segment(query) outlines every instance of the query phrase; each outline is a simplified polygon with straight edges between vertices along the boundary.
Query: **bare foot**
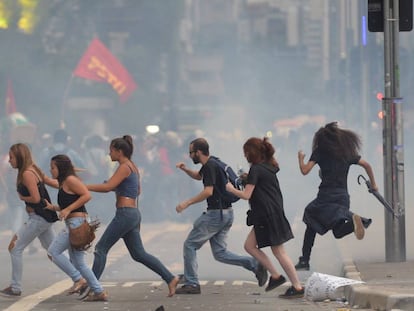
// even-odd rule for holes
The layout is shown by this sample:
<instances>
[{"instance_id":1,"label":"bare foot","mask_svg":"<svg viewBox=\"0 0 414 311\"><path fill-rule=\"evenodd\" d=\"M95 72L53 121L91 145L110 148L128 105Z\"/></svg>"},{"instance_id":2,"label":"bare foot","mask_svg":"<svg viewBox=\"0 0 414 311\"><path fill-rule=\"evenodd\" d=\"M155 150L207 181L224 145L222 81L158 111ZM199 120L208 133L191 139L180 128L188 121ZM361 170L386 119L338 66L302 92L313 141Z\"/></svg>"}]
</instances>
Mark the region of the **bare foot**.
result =
<instances>
[{"instance_id":1,"label":"bare foot","mask_svg":"<svg viewBox=\"0 0 414 311\"><path fill-rule=\"evenodd\" d=\"M169 292L168 297L170 297L174 296L176 288L179 282L179 278L177 275L172 281L170 281L169 285L168 283Z\"/></svg>"}]
</instances>

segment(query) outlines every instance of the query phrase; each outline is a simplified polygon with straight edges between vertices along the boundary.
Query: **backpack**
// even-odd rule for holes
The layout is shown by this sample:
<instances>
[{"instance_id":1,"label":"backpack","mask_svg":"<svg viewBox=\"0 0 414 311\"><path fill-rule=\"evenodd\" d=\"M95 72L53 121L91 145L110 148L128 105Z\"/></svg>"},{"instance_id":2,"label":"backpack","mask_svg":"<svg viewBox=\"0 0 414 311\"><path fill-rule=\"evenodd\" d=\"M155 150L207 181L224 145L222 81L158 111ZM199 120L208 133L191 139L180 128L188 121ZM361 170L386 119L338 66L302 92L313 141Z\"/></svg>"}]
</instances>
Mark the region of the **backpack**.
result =
<instances>
[{"instance_id":1,"label":"backpack","mask_svg":"<svg viewBox=\"0 0 414 311\"><path fill-rule=\"evenodd\" d=\"M240 187L241 184L240 179L238 176L231 167L222 161L217 157L213 156L210 156L218 165L220 167L221 177L223 180L223 184L225 185L229 182L231 182L233 186L237 189L241 190ZM233 203L237 202L240 198L237 196L229 192L224 189L224 194L222 190L218 189L218 191L223 199L226 203Z\"/></svg>"}]
</instances>

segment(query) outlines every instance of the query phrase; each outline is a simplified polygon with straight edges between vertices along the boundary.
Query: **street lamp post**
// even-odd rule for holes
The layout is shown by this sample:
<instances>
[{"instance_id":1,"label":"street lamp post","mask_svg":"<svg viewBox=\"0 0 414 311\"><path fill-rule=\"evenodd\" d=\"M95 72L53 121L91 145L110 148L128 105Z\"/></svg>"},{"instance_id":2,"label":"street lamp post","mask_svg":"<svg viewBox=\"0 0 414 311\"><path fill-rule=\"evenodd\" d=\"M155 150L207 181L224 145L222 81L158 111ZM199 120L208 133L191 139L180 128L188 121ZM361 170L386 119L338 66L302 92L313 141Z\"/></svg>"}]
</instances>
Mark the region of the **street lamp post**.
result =
<instances>
[{"instance_id":1,"label":"street lamp post","mask_svg":"<svg viewBox=\"0 0 414 311\"><path fill-rule=\"evenodd\" d=\"M394 215L385 210L385 240L386 262L401 262L406 260L405 217L404 196L404 155L403 132L402 109L402 99L400 96L400 78L398 49L399 45L399 0L384 0L384 96L382 106L384 114L383 123L383 147L384 169L384 191L386 200L391 203L394 211Z\"/></svg>"}]
</instances>

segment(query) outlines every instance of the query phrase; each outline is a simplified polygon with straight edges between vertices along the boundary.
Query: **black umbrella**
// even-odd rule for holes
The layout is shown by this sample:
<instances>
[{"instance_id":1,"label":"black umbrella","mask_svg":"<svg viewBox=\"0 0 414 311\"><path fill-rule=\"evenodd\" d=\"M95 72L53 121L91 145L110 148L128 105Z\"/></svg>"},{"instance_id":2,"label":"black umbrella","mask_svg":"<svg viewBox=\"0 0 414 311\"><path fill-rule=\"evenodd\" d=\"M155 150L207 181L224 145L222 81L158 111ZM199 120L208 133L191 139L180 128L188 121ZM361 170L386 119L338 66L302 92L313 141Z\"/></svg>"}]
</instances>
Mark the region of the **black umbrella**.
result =
<instances>
[{"instance_id":1,"label":"black umbrella","mask_svg":"<svg viewBox=\"0 0 414 311\"><path fill-rule=\"evenodd\" d=\"M360 179L362 178L367 186L368 190L368 192L372 193L378 200L389 212L393 214L393 216L398 216L394 211L392 207L379 192L373 189L371 184L369 180L364 177L363 175L359 175L357 179L359 185L361 183Z\"/></svg>"}]
</instances>

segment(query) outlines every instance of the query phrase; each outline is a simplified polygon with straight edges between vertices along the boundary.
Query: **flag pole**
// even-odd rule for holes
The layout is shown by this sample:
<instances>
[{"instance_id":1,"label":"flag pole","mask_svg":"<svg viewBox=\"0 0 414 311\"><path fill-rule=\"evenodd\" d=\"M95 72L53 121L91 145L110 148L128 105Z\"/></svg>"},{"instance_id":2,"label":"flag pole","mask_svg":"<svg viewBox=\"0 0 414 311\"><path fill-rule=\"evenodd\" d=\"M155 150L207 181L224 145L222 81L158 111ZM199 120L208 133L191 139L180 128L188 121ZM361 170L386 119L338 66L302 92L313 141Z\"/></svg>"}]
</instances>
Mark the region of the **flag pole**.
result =
<instances>
[{"instance_id":1,"label":"flag pole","mask_svg":"<svg viewBox=\"0 0 414 311\"><path fill-rule=\"evenodd\" d=\"M63 130L66 126L65 121L65 108L69 91L72 83L73 77L75 75L71 74L70 77L70 78L66 86L63 97L61 109L61 117L60 126Z\"/></svg>"}]
</instances>

